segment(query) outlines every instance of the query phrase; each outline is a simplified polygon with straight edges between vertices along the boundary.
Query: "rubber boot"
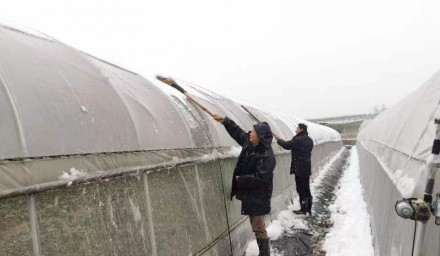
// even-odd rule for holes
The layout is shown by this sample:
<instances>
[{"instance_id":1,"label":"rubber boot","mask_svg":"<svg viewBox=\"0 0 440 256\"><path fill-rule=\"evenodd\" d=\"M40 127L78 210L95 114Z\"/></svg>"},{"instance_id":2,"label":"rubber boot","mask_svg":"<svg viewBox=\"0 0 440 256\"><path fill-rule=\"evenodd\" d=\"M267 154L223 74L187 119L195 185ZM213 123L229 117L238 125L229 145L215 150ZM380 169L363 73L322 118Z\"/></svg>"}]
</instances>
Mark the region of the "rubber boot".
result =
<instances>
[{"instance_id":1,"label":"rubber boot","mask_svg":"<svg viewBox=\"0 0 440 256\"><path fill-rule=\"evenodd\" d=\"M301 201L300 200L300 205L301 209L296 211L294 211L292 212L296 214L300 215L298 214L306 215L308 206L308 198L306 198Z\"/></svg>"},{"instance_id":2,"label":"rubber boot","mask_svg":"<svg viewBox=\"0 0 440 256\"><path fill-rule=\"evenodd\" d=\"M307 212L308 212L311 217L312 214L311 210L312 210L313 197L309 197L311 198L308 198Z\"/></svg>"},{"instance_id":3,"label":"rubber boot","mask_svg":"<svg viewBox=\"0 0 440 256\"><path fill-rule=\"evenodd\" d=\"M257 256L270 256L270 250L269 239L257 239L257 243L259 248L259 255Z\"/></svg>"}]
</instances>

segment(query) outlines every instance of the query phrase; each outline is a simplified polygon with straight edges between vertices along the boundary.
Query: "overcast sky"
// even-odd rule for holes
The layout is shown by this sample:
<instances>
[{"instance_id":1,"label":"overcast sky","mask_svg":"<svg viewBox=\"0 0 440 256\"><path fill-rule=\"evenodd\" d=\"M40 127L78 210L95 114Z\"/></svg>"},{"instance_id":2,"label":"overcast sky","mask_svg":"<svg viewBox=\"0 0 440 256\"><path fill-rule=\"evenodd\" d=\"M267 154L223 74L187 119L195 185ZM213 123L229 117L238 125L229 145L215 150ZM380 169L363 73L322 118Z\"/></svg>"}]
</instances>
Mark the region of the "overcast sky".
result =
<instances>
[{"instance_id":1,"label":"overcast sky","mask_svg":"<svg viewBox=\"0 0 440 256\"><path fill-rule=\"evenodd\" d=\"M73 47L148 77L158 73L190 82L231 98L258 104L268 108L303 118L314 118L373 112L373 106L391 106L418 88L434 73L440 70L440 0L370 0L366 1L346 0L321 0L223 1L167 0L154 1L78 0L72 1L50 0L29 1L16 0L3 2L0 11L0 21L15 23L35 29Z\"/></svg>"}]
</instances>

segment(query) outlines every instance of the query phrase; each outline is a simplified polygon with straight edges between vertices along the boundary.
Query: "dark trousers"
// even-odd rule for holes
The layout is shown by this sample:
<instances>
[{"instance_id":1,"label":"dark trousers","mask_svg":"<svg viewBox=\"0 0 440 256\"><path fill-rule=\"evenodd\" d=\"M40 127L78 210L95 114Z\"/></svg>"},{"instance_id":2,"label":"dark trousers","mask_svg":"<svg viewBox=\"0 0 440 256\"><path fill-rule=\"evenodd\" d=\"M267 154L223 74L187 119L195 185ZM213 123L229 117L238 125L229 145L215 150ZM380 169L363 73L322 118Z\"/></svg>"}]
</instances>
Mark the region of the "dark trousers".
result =
<instances>
[{"instance_id":1,"label":"dark trousers","mask_svg":"<svg viewBox=\"0 0 440 256\"><path fill-rule=\"evenodd\" d=\"M307 198L311 198L312 196L310 190L310 176L308 175L304 175L298 176L300 175L295 175L296 189L298 193L300 200L300 202L306 199Z\"/></svg>"}]
</instances>

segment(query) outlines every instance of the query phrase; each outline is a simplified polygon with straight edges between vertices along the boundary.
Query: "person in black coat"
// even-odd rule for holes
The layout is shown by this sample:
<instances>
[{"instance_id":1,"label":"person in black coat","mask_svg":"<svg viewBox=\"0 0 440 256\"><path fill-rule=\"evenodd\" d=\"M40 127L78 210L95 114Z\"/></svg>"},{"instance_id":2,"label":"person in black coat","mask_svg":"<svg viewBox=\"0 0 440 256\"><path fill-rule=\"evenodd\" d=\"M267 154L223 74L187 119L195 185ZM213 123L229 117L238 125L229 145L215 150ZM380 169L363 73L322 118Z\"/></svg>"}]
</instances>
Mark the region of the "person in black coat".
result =
<instances>
[{"instance_id":1,"label":"person in black coat","mask_svg":"<svg viewBox=\"0 0 440 256\"><path fill-rule=\"evenodd\" d=\"M260 252L260 256L270 256L269 241L265 225L265 215L269 214L271 210L270 204L273 187L273 173L276 163L275 157L271 145L273 137L270 127L267 122L259 122L253 126L254 129L248 133L243 130L232 120L227 117L223 117L219 115L214 115L214 119L222 123L230 135L242 148L233 174L231 194L231 201L233 196L242 201L242 205L241 214L249 216L253 232L255 233Z\"/></svg>"},{"instance_id":2,"label":"person in black coat","mask_svg":"<svg viewBox=\"0 0 440 256\"><path fill-rule=\"evenodd\" d=\"M283 148L291 151L291 162L290 173L295 175L296 188L299 195L300 202L301 208L299 211L295 211L296 214L304 214L309 213L311 216L312 203L313 199L310 190L311 162L311 155L313 147L313 140L308 136L307 127L304 123L299 123L296 129L296 135L289 141L285 141L280 138L276 135L274 136L278 144Z\"/></svg>"}]
</instances>

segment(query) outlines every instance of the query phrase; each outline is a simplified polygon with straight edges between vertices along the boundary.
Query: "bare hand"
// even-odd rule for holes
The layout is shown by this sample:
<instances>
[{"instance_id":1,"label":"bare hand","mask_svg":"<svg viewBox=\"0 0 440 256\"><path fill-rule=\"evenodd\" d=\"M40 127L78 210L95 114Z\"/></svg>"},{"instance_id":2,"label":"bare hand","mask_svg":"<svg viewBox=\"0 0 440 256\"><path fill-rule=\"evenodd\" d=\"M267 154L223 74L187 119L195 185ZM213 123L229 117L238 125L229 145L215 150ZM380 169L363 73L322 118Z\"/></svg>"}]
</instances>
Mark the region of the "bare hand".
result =
<instances>
[{"instance_id":1,"label":"bare hand","mask_svg":"<svg viewBox=\"0 0 440 256\"><path fill-rule=\"evenodd\" d=\"M176 83L174 79L160 76L156 76L157 79L169 85L174 84Z\"/></svg>"},{"instance_id":2,"label":"bare hand","mask_svg":"<svg viewBox=\"0 0 440 256\"><path fill-rule=\"evenodd\" d=\"M274 138L277 140L279 140L281 138L275 134L273 134Z\"/></svg>"},{"instance_id":3,"label":"bare hand","mask_svg":"<svg viewBox=\"0 0 440 256\"><path fill-rule=\"evenodd\" d=\"M214 114L213 118L217 121L222 123L224 119L224 117L220 115L216 114Z\"/></svg>"}]
</instances>

